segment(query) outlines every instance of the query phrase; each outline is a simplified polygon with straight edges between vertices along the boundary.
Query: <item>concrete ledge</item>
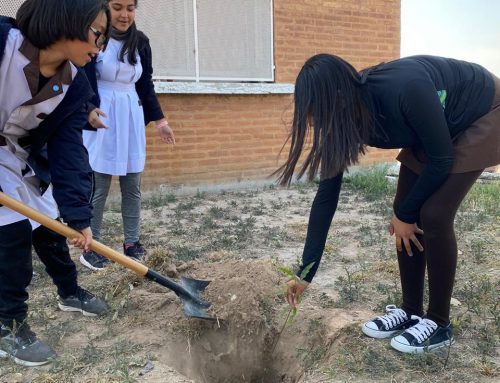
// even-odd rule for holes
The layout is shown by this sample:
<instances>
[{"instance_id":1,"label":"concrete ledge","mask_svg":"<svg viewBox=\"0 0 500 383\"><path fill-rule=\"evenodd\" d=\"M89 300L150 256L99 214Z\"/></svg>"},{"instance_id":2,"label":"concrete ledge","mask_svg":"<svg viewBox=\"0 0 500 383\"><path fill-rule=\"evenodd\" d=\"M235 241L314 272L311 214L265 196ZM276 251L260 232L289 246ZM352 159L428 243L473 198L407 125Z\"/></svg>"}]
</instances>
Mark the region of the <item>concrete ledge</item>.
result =
<instances>
[{"instance_id":1,"label":"concrete ledge","mask_svg":"<svg viewBox=\"0 0 500 383\"><path fill-rule=\"evenodd\" d=\"M179 82L155 81L154 83L156 93L161 94L224 94L247 95L256 95L279 94L286 95L294 93L294 84L250 83L213 83Z\"/></svg>"}]
</instances>

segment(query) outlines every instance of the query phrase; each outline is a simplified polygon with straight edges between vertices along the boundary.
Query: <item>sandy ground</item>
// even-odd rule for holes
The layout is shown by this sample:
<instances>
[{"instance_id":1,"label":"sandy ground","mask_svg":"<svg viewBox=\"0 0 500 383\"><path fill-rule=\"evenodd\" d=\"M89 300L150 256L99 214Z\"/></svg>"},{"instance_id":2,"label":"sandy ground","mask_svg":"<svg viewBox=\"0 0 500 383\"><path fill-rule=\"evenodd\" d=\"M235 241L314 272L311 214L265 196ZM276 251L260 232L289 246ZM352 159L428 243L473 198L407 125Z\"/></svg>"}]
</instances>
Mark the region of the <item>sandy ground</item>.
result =
<instances>
[{"instance_id":1,"label":"sandy ground","mask_svg":"<svg viewBox=\"0 0 500 383\"><path fill-rule=\"evenodd\" d=\"M361 323L379 313L387 299L395 296L388 289L397 282L397 265L392 253L393 240L385 234L386 218L375 206L348 192L344 193L329 236L321 268L300 305L297 315L291 323L285 324L290 309L284 300L284 285L288 277L279 270L283 265L293 266L300 257L307 228L308 212L316 190L312 185L288 189L273 189L151 198L146 204L142 220L144 243L149 251L147 266L176 280L182 276L211 281L201 297L213 305L207 311L216 320L204 321L185 317L179 297L164 287L143 279L116 264L101 272L90 272L78 263L79 251L71 249L78 267L80 284L105 298L111 306L110 313L102 318L87 318L77 314L58 312L54 288L39 262L34 263L39 274L30 288L30 323L38 335L57 350L59 357L55 363L41 368L25 369L6 361L0 361L0 383L112 383L117 382L200 383L249 382L260 383L298 383L387 381L424 381L403 379L406 366L377 378L369 361L355 374L357 361L345 356L352 347L360 347L360 352L387 352L387 346L365 340L359 330ZM105 216L103 242L119 251L121 244L120 214L112 208ZM400 355L391 353L391 363L399 363ZM482 381L482 375L472 375L471 381Z\"/></svg>"}]
</instances>

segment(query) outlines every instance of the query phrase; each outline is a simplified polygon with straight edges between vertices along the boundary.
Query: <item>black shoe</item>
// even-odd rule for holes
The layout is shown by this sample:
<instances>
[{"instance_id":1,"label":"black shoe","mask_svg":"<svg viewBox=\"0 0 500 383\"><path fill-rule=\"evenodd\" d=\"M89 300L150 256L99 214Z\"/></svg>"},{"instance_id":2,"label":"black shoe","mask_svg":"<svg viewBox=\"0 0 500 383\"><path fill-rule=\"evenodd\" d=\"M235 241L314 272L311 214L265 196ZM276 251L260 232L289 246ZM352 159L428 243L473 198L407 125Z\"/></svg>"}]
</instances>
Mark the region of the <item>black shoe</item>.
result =
<instances>
[{"instance_id":1,"label":"black shoe","mask_svg":"<svg viewBox=\"0 0 500 383\"><path fill-rule=\"evenodd\" d=\"M391 346L397 350L406 353L421 353L448 346L454 343L451 324L445 327L439 326L433 321L427 318L422 318L415 316L411 317L419 322L401 334L395 337L391 341Z\"/></svg>"},{"instance_id":2,"label":"black shoe","mask_svg":"<svg viewBox=\"0 0 500 383\"><path fill-rule=\"evenodd\" d=\"M88 252L83 252L81 256L80 257L80 261L83 265L92 270L97 271L104 269L109 263L110 261L105 257L93 251L86 251Z\"/></svg>"},{"instance_id":3,"label":"black shoe","mask_svg":"<svg viewBox=\"0 0 500 383\"><path fill-rule=\"evenodd\" d=\"M109 309L108 305L102 300L83 288L78 287L77 294L64 298L60 298L59 307L62 311L73 312L81 312L85 316L89 316L93 317L105 314Z\"/></svg>"},{"instance_id":4,"label":"black shoe","mask_svg":"<svg viewBox=\"0 0 500 383\"><path fill-rule=\"evenodd\" d=\"M138 260L142 260L145 256L147 252L146 251L142 244L138 241L132 244L123 244L124 254L132 258L134 258Z\"/></svg>"},{"instance_id":5,"label":"black shoe","mask_svg":"<svg viewBox=\"0 0 500 383\"><path fill-rule=\"evenodd\" d=\"M23 324L18 328L13 330L3 325L0 328L0 357L11 357L15 363L28 367L44 365L53 359L58 355L48 345L39 340L34 332L32 332L27 324Z\"/></svg>"},{"instance_id":6,"label":"black shoe","mask_svg":"<svg viewBox=\"0 0 500 383\"><path fill-rule=\"evenodd\" d=\"M380 339L387 338L416 324L418 321L408 317L407 313L394 305L388 305L386 308L386 314L382 316L377 317L374 319L363 324L362 329L363 333L370 337Z\"/></svg>"}]
</instances>

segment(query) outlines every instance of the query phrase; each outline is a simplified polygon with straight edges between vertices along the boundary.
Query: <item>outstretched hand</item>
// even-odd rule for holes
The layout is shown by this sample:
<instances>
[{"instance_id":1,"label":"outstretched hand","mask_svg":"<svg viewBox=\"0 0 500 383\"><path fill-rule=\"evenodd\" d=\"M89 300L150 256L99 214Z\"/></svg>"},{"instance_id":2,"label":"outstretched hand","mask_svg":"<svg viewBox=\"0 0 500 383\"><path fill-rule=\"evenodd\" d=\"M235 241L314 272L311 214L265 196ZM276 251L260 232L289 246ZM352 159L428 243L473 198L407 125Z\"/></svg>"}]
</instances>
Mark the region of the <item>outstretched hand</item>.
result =
<instances>
[{"instance_id":1,"label":"outstretched hand","mask_svg":"<svg viewBox=\"0 0 500 383\"><path fill-rule=\"evenodd\" d=\"M413 255L411 247L411 241L416 246L419 251L425 250L415 235L422 235L425 233L417 225L416 223L410 224L404 222L400 220L394 215L391 220L389 224L388 230L390 235L395 235L396 239L396 249L400 252L405 248L408 255L411 256Z\"/></svg>"},{"instance_id":2,"label":"outstretched hand","mask_svg":"<svg viewBox=\"0 0 500 383\"><path fill-rule=\"evenodd\" d=\"M175 145L175 139L173 131L166 120L162 120L162 121L156 123L156 126L161 139L164 143Z\"/></svg>"},{"instance_id":3,"label":"outstretched hand","mask_svg":"<svg viewBox=\"0 0 500 383\"><path fill-rule=\"evenodd\" d=\"M100 129L104 128L105 129L109 127L103 123L100 118L101 117L107 118L106 117L108 116L103 111L98 108L95 108L89 113L88 117L88 121L89 123L93 128Z\"/></svg>"},{"instance_id":4,"label":"outstretched hand","mask_svg":"<svg viewBox=\"0 0 500 383\"><path fill-rule=\"evenodd\" d=\"M302 281L297 278L293 278L287 282L287 301L294 310L298 303L299 299L302 294L307 288L309 284L308 282Z\"/></svg>"}]
</instances>

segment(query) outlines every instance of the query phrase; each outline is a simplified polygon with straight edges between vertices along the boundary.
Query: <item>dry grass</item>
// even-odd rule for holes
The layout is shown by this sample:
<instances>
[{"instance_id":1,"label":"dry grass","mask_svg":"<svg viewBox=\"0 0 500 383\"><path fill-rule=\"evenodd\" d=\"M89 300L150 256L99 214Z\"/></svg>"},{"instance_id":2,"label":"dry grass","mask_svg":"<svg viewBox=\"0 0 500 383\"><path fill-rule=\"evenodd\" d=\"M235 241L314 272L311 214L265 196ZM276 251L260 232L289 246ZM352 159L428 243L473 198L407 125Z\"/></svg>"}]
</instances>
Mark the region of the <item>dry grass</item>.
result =
<instances>
[{"instance_id":1,"label":"dry grass","mask_svg":"<svg viewBox=\"0 0 500 383\"><path fill-rule=\"evenodd\" d=\"M476 184L457 216L456 226L460 252L452 312L456 343L451 349L418 357L398 354L386 342L369 339L361 334L358 323L348 325L325 342L316 338L324 331L321 319L308 323L310 341L295 345L295 356L305 372L304 381L313 383L322 381L363 382L477 382L498 380L498 336L500 332L499 209L500 183ZM143 241L152 254L148 266L173 276L192 262L217 263L233 260L272 259L281 264L294 265L299 261L307 227L308 212L315 192L315 185L300 184L286 190L276 188L208 194L200 192L193 196L153 195L144 202ZM112 307L112 313L105 318L95 319L82 318L57 311L55 291L37 260L34 267L40 274L30 290L30 321L39 335L57 349L61 356L56 363L41 369L25 369L0 359L0 382L64 383L75 382L141 382L144 378L138 375L148 361L155 363L156 356L151 351L154 340L142 341L126 336L129 332L147 331L157 325L130 296L138 285L154 296L159 288L143 281L116 266L98 275L81 269L80 280L83 286L105 297ZM388 303L400 303L397 263L393 251L393 239L384 234L394 187L384 176L384 171L370 169L369 173L358 173L346 179L339 208L330 232L321 269L304 304L326 315L331 310L341 308L347 312L370 310L377 314ZM102 241L119 249L121 241L120 213L111 211L106 214ZM178 330L191 340L193 328L179 323ZM259 307L272 323L271 309L274 302ZM150 301L146 295L144 304L166 304ZM301 320L300 307L296 322Z\"/></svg>"}]
</instances>

